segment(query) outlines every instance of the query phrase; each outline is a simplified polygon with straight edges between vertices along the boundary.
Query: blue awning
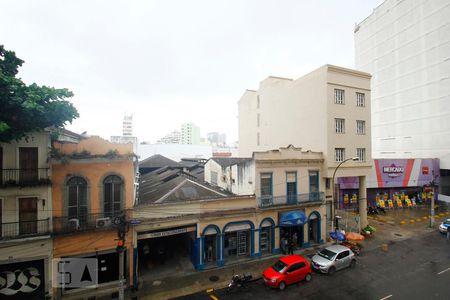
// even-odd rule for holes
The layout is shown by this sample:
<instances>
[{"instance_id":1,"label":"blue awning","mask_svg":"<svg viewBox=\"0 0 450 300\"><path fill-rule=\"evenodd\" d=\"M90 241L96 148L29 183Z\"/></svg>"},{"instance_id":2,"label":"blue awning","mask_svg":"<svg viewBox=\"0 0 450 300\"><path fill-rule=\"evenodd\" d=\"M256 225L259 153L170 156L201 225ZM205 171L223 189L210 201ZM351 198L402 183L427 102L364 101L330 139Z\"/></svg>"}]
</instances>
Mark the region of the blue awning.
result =
<instances>
[{"instance_id":1,"label":"blue awning","mask_svg":"<svg viewBox=\"0 0 450 300\"><path fill-rule=\"evenodd\" d=\"M295 226L302 225L306 224L307 219L304 212L300 211L293 211L282 214L279 221L279 227Z\"/></svg>"}]
</instances>

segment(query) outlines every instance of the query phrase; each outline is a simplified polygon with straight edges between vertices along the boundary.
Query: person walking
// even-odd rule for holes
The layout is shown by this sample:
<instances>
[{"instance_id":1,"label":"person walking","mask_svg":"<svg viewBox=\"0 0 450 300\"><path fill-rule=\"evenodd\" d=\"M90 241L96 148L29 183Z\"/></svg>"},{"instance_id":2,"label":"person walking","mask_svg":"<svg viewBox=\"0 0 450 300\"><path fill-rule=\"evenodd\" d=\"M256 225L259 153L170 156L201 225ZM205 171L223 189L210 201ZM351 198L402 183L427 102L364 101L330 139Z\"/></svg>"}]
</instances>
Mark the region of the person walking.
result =
<instances>
[{"instance_id":1,"label":"person walking","mask_svg":"<svg viewBox=\"0 0 450 300\"><path fill-rule=\"evenodd\" d=\"M293 255L293 249L294 247L292 239L289 239L288 244L288 251L290 255Z\"/></svg>"},{"instance_id":2,"label":"person walking","mask_svg":"<svg viewBox=\"0 0 450 300\"><path fill-rule=\"evenodd\" d=\"M449 241L450 239L450 225L448 226L447 227L447 241Z\"/></svg>"}]
</instances>

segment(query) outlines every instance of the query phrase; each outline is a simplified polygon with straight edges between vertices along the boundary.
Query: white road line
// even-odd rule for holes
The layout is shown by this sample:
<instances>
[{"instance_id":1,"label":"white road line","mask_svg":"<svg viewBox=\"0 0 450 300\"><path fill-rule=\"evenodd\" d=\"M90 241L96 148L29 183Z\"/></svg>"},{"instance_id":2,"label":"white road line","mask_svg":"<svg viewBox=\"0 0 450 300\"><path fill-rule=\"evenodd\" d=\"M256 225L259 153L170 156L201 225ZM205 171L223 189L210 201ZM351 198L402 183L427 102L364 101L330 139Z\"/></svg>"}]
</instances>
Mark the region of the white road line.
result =
<instances>
[{"instance_id":1,"label":"white road line","mask_svg":"<svg viewBox=\"0 0 450 300\"><path fill-rule=\"evenodd\" d=\"M380 300L384 300L392 297L394 295L390 294L392 295L389 295L385 297L380 299Z\"/></svg>"},{"instance_id":2,"label":"white road line","mask_svg":"<svg viewBox=\"0 0 450 300\"><path fill-rule=\"evenodd\" d=\"M448 268L444 270L436 274L439 275L450 270L450 268Z\"/></svg>"}]
</instances>

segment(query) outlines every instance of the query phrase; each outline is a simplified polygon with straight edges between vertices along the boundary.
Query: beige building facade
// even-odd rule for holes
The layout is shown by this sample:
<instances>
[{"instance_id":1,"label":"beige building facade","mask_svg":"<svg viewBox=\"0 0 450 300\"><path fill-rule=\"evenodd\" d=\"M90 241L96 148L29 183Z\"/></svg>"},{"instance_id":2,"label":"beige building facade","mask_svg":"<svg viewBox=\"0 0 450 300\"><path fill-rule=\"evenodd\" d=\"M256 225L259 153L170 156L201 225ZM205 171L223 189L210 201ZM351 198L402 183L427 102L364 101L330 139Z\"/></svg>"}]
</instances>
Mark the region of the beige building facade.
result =
<instances>
[{"instance_id":1,"label":"beige building facade","mask_svg":"<svg viewBox=\"0 0 450 300\"><path fill-rule=\"evenodd\" d=\"M50 234L52 223L51 179L50 168L48 161L50 146L50 137L48 132L32 133L28 140L13 141L0 144L0 272L3 279L9 273L8 282L0 284L0 298L6 299L10 297L42 299L51 295L51 275L52 241ZM26 285L22 284L25 277L27 281Z\"/></svg>"},{"instance_id":2,"label":"beige building facade","mask_svg":"<svg viewBox=\"0 0 450 300\"><path fill-rule=\"evenodd\" d=\"M332 65L325 65L296 80L278 77L269 77L261 82L258 90L248 90L244 93L239 102L239 155L243 157L249 156L255 151L263 151L280 148L290 144L308 150L322 152L324 160L324 168L321 176L325 178L327 199L332 199L332 187L330 182L337 167L340 167L335 177L344 177L355 176L359 177L360 188L359 203L363 206L361 211L365 211L365 178L370 172L372 166L371 147L371 121L370 74ZM358 157L358 161L350 161L340 165L344 161L353 157ZM368 222L363 218L362 223Z\"/></svg>"}]
</instances>

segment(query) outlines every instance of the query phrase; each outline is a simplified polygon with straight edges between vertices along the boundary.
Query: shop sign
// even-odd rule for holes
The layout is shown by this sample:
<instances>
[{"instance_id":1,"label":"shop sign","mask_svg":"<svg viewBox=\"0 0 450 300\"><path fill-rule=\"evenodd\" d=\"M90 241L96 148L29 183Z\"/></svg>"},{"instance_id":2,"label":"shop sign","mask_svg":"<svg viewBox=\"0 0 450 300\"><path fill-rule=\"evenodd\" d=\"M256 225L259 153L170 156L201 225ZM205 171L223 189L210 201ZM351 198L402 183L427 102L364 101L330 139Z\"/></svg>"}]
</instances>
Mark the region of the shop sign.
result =
<instances>
[{"instance_id":1,"label":"shop sign","mask_svg":"<svg viewBox=\"0 0 450 300\"><path fill-rule=\"evenodd\" d=\"M384 166L383 169L383 173L385 173L390 177L397 177L402 176L404 171L404 167L400 166L396 166L395 164L391 164L390 166Z\"/></svg>"},{"instance_id":2,"label":"shop sign","mask_svg":"<svg viewBox=\"0 0 450 300\"><path fill-rule=\"evenodd\" d=\"M179 228L165 231L153 232L149 233L141 234L138 235L138 239L156 238L180 234L188 232L195 231L196 227L185 227L183 228Z\"/></svg>"},{"instance_id":3,"label":"shop sign","mask_svg":"<svg viewBox=\"0 0 450 300\"><path fill-rule=\"evenodd\" d=\"M36 260L34 261L28 261L24 262L0 265L0 299L5 299L16 300L23 299L45 299L45 283L44 260Z\"/></svg>"}]
</instances>

